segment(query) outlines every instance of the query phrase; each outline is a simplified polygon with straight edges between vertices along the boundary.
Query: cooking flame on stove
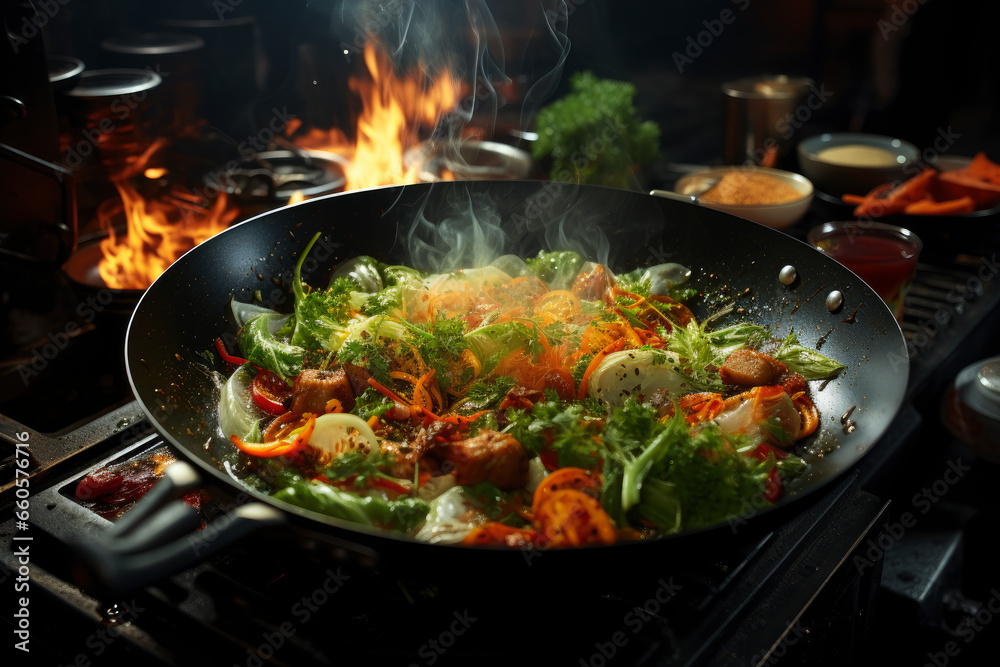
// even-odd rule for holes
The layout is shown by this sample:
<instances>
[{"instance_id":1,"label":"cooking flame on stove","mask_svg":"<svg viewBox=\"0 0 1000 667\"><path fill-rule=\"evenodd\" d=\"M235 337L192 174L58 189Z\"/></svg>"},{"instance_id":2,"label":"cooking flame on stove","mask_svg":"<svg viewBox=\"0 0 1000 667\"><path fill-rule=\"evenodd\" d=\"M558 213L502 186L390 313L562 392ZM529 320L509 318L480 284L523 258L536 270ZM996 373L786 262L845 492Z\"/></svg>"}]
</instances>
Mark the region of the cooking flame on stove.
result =
<instances>
[{"instance_id":1,"label":"cooking flame on stove","mask_svg":"<svg viewBox=\"0 0 1000 667\"><path fill-rule=\"evenodd\" d=\"M100 243L103 256L98 266L100 275L108 287L115 289L145 289L169 266L188 250L227 228L238 214L238 209L227 207L226 195L221 192L210 209L196 212L167 201L144 199L126 179L116 179L114 183L121 197L127 228L126 234L122 237L116 234L113 221L102 216L101 224L109 231L109 236Z\"/></svg>"},{"instance_id":2,"label":"cooking flame on stove","mask_svg":"<svg viewBox=\"0 0 1000 667\"><path fill-rule=\"evenodd\" d=\"M287 205L291 205L299 203L305 200L305 196L301 190L296 190L288 199Z\"/></svg>"},{"instance_id":3,"label":"cooking flame on stove","mask_svg":"<svg viewBox=\"0 0 1000 667\"><path fill-rule=\"evenodd\" d=\"M455 108L459 98L460 84L445 71L432 83L428 83L426 73L417 67L404 77L397 76L391 62L370 42L365 48L364 57L370 80L355 76L349 79L349 88L360 96L363 108L357 122L356 142L352 143L341 130L335 128L328 131L314 129L297 139L296 143L306 148L333 152L347 157L351 164L345 170L346 190L384 185L417 183L420 179L421 164L408 164L407 154L424 143L418 132L424 128L434 128L442 115Z\"/></svg>"}]
</instances>

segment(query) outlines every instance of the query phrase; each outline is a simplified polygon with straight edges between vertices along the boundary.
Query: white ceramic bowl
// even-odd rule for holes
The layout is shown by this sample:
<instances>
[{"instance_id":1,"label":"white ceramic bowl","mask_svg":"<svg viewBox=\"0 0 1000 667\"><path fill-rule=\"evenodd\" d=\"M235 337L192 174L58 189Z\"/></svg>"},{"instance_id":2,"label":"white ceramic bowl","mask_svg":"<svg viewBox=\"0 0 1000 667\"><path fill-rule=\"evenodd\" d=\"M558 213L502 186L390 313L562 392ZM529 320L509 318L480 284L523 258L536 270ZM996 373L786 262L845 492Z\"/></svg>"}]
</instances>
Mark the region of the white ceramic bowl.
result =
<instances>
[{"instance_id":1,"label":"white ceramic bowl","mask_svg":"<svg viewBox=\"0 0 1000 667\"><path fill-rule=\"evenodd\" d=\"M805 176L786 171L765 167L739 165L709 168L686 175L677 181L673 190L680 194L698 198L698 204L744 218L775 229L786 229L802 218L808 209L813 197L813 185ZM706 192L725 175L731 172L746 172L766 174L790 186L800 193L800 198L789 202L778 204L725 204L717 202L704 201L698 197Z\"/></svg>"}]
</instances>

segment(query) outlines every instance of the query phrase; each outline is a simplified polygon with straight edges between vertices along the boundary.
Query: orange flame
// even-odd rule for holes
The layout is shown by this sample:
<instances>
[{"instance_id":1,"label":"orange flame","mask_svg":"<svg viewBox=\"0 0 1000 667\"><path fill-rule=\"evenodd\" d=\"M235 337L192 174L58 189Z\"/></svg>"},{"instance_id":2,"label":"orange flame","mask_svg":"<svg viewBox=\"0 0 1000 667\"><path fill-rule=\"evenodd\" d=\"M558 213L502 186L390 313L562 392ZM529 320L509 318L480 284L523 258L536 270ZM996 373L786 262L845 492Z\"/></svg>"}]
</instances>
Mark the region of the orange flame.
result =
<instances>
[{"instance_id":1,"label":"orange flame","mask_svg":"<svg viewBox=\"0 0 1000 667\"><path fill-rule=\"evenodd\" d=\"M351 76L348 87L360 96L363 108L357 122L357 138L353 145L338 128L325 132L314 128L295 142L304 147L336 153L348 158L350 165L345 171L347 190L384 185L414 183L420 181L420 164L406 164L406 154L423 143L417 132L422 128L433 128L442 115L456 106L460 92L460 84L449 75L444 74L428 87L425 83L425 73L418 68L404 78L397 77L387 57L380 55L375 46L370 44L365 47L364 58L371 81Z\"/></svg>"},{"instance_id":2,"label":"orange flame","mask_svg":"<svg viewBox=\"0 0 1000 667\"><path fill-rule=\"evenodd\" d=\"M287 205L291 205L299 203L305 200L305 196L301 190L296 190L289 198Z\"/></svg>"},{"instance_id":3,"label":"orange flame","mask_svg":"<svg viewBox=\"0 0 1000 667\"><path fill-rule=\"evenodd\" d=\"M114 289L145 289L171 264L193 247L227 228L238 214L238 209L228 208L225 194L221 192L209 211L193 213L169 202L144 199L126 180L114 180L121 197L127 226L127 235L119 240L110 219L102 219L102 223L109 231L109 236L100 242L103 256L99 264L99 273L107 286Z\"/></svg>"}]
</instances>

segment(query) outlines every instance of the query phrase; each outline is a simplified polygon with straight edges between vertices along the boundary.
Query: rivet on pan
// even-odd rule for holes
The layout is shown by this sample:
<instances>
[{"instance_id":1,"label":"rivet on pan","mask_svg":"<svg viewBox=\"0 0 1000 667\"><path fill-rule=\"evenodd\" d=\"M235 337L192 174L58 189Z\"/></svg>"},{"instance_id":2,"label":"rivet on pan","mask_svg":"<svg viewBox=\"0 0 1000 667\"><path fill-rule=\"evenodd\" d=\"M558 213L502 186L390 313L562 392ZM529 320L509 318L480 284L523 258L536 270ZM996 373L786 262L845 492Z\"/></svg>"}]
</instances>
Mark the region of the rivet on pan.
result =
<instances>
[{"instance_id":1,"label":"rivet on pan","mask_svg":"<svg viewBox=\"0 0 1000 667\"><path fill-rule=\"evenodd\" d=\"M797 278L797 271L793 265L786 265L779 271L779 281L786 286L791 285Z\"/></svg>"},{"instance_id":2,"label":"rivet on pan","mask_svg":"<svg viewBox=\"0 0 1000 667\"><path fill-rule=\"evenodd\" d=\"M830 312L834 312L841 307L843 300L843 295L840 291L834 290L826 297L826 307Z\"/></svg>"}]
</instances>

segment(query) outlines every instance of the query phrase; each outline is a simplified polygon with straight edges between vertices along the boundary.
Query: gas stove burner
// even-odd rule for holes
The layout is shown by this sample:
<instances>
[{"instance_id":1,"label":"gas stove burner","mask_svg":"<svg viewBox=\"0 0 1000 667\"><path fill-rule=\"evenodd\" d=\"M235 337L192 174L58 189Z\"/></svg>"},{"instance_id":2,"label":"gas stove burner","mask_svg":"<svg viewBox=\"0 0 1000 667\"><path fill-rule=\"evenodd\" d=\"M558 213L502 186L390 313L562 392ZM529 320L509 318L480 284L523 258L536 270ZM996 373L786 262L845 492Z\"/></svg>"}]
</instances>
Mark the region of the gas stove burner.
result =
<instances>
[{"instance_id":1,"label":"gas stove burner","mask_svg":"<svg viewBox=\"0 0 1000 667\"><path fill-rule=\"evenodd\" d=\"M101 242L104 236L80 241L76 251L72 253L62 268L64 272L79 289L96 299L101 306L100 315L130 316L145 290L139 289L109 288L99 273L99 264L103 256Z\"/></svg>"},{"instance_id":2,"label":"gas stove burner","mask_svg":"<svg viewBox=\"0 0 1000 667\"><path fill-rule=\"evenodd\" d=\"M449 146L447 151L440 147L424 146L407 155L407 163L422 162L421 180L428 181L444 180L450 177L455 180L515 180L528 178L535 166L531 155L523 150L503 143L470 139L463 141L457 152Z\"/></svg>"},{"instance_id":3,"label":"gas stove burner","mask_svg":"<svg viewBox=\"0 0 1000 667\"><path fill-rule=\"evenodd\" d=\"M205 176L205 184L225 192L235 198L242 208L246 206L263 207L268 210L284 205L297 192L307 198L340 192L346 183L344 171L348 164L346 159L334 153L311 150L275 150L258 153L252 160L247 160L234 169L213 171Z\"/></svg>"}]
</instances>

